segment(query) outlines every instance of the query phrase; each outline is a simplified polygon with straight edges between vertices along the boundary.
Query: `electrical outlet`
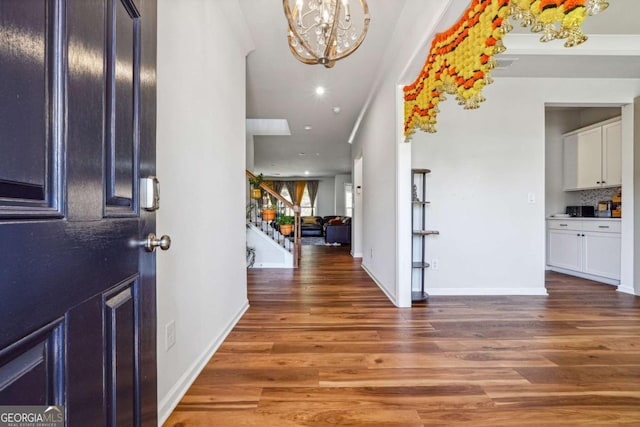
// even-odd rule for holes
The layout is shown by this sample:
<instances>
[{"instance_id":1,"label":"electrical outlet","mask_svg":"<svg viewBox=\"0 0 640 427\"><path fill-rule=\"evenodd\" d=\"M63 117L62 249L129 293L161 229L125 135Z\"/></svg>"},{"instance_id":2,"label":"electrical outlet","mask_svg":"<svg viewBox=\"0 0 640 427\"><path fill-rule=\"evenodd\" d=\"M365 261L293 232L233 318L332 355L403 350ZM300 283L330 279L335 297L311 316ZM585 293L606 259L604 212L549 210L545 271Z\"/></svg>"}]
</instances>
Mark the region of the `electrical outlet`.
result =
<instances>
[{"instance_id":1,"label":"electrical outlet","mask_svg":"<svg viewBox=\"0 0 640 427\"><path fill-rule=\"evenodd\" d=\"M531 204L535 204L536 202L536 198L534 193L528 193L528 203Z\"/></svg>"},{"instance_id":2,"label":"electrical outlet","mask_svg":"<svg viewBox=\"0 0 640 427\"><path fill-rule=\"evenodd\" d=\"M431 269L434 270L438 270L439 268L439 263L438 259L433 259L431 263Z\"/></svg>"},{"instance_id":3,"label":"electrical outlet","mask_svg":"<svg viewBox=\"0 0 640 427\"><path fill-rule=\"evenodd\" d=\"M168 322L165 327L165 347L167 352L170 349L175 345L176 341L176 330L175 321L173 320L169 322Z\"/></svg>"}]
</instances>

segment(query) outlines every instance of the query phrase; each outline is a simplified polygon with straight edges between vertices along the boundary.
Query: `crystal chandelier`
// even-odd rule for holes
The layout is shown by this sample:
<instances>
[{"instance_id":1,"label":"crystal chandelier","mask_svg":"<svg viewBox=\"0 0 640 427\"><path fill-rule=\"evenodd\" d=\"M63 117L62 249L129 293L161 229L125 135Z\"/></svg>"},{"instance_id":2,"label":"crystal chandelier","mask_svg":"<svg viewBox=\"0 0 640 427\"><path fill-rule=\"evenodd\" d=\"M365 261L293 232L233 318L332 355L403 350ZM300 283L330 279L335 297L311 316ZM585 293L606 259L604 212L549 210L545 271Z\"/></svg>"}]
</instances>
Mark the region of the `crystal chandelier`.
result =
<instances>
[{"instance_id":1,"label":"crystal chandelier","mask_svg":"<svg viewBox=\"0 0 640 427\"><path fill-rule=\"evenodd\" d=\"M352 53L360 46L366 35L370 19L366 0L312 0L282 0L289 27L288 38L290 50L297 59L306 64L321 64L328 68L334 67L336 61L346 57ZM355 2L359 7L351 7Z\"/></svg>"}]
</instances>

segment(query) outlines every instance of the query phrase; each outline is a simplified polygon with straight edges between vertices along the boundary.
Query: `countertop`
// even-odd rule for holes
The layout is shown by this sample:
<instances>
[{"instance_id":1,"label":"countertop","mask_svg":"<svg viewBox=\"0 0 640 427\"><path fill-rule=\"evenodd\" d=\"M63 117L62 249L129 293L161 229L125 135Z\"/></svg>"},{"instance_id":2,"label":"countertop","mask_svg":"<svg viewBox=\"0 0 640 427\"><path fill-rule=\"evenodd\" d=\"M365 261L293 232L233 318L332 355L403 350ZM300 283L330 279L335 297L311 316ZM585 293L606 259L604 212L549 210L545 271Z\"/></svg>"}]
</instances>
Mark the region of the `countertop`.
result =
<instances>
[{"instance_id":1,"label":"countertop","mask_svg":"<svg viewBox=\"0 0 640 427\"><path fill-rule=\"evenodd\" d=\"M594 221L609 220L620 221L621 219L622 218L604 217L555 217L552 215L545 218L548 220L562 220L573 221L577 220L586 221Z\"/></svg>"}]
</instances>

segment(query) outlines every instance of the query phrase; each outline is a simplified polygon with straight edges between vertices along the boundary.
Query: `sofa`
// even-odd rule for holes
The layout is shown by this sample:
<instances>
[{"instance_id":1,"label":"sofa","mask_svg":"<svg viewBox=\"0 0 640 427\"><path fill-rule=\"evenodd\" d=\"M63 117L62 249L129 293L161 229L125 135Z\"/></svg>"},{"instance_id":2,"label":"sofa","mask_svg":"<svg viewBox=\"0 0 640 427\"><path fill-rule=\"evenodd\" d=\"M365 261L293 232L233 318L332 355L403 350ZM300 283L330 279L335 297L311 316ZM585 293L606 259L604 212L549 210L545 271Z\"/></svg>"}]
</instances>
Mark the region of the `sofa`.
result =
<instances>
[{"instance_id":1,"label":"sofa","mask_svg":"<svg viewBox=\"0 0 640 427\"><path fill-rule=\"evenodd\" d=\"M325 217L326 222L324 226L325 232L325 243L336 243L350 245L351 243L351 217L330 217L332 218Z\"/></svg>"},{"instance_id":2,"label":"sofa","mask_svg":"<svg viewBox=\"0 0 640 427\"><path fill-rule=\"evenodd\" d=\"M322 237L324 232L324 222L322 217L318 216L306 216L301 218L301 237Z\"/></svg>"}]
</instances>

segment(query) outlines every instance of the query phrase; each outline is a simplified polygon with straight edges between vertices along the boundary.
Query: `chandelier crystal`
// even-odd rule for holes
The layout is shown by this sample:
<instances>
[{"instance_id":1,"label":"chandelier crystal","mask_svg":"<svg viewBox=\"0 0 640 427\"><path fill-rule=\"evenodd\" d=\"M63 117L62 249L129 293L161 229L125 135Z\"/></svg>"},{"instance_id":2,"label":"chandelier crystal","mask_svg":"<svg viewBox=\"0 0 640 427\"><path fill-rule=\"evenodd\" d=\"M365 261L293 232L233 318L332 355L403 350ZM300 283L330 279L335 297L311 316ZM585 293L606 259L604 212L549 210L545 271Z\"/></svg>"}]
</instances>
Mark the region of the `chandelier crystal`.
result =
<instances>
[{"instance_id":1,"label":"chandelier crystal","mask_svg":"<svg viewBox=\"0 0 640 427\"><path fill-rule=\"evenodd\" d=\"M306 64L321 64L328 68L332 68L337 60L347 57L357 49L365 38L370 21L367 0L283 0L283 5L289 28L288 37L289 46L292 53L297 59ZM355 4L360 7L351 7Z\"/></svg>"}]
</instances>

